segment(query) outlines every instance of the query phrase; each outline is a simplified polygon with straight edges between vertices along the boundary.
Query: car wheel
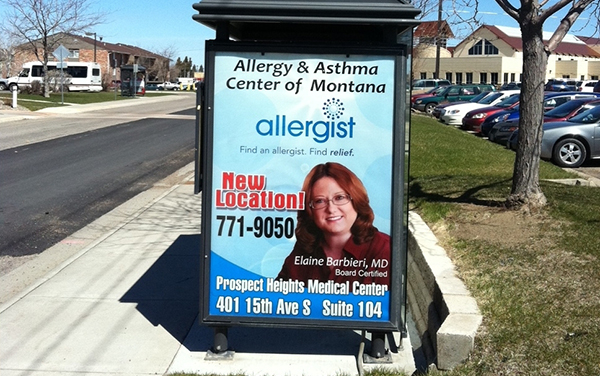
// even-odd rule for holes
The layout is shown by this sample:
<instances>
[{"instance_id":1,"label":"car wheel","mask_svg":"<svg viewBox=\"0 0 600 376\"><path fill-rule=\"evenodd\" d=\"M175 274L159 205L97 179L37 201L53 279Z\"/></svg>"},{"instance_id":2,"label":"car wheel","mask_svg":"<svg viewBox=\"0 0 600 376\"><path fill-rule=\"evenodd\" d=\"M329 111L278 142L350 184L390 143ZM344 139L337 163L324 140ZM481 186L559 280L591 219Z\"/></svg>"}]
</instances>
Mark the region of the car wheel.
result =
<instances>
[{"instance_id":1,"label":"car wheel","mask_svg":"<svg viewBox=\"0 0 600 376\"><path fill-rule=\"evenodd\" d=\"M568 167L575 168L581 166L585 161L587 157L587 151L584 144L580 141L572 138L568 138L560 141L555 145L553 153L553 162L562 167Z\"/></svg>"},{"instance_id":2,"label":"car wheel","mask_svg":"<svg viewBox=\"0 0 600 376\"><path fill-rule=\"evenodd\" d=\"M434 109L436 105L435 103L428 103L425 107L425 111L428 115L432 115Z\"/></svg>"},{"instance_id":3,"label":"car wheel","mask_svg":"<svg viewBox=\"0 0 600 376\"><path fill-rule=\"evenodd\" d=\"M9 87L10 91L18 90L18 85L14 83L12 84L10 84Z\"/></svg>"},{"instance_id":4,"label":"car wheel","mask_svg":"<svg viewBox=\"0 0 600 376\"><path fill-rule=\"evenodd\" d=\"M0 82L0 91L3 91L7 89L8 88L6 84L2 82L1 84Z\"/></svg>"}]
</instances>

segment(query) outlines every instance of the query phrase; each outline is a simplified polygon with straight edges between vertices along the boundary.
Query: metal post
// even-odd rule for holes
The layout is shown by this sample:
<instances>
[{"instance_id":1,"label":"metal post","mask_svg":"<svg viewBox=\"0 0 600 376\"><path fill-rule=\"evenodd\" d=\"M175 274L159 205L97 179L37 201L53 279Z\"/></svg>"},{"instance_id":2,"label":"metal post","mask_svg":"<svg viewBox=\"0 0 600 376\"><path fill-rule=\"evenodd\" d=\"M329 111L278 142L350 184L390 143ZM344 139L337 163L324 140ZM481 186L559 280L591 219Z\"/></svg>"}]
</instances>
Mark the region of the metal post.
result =
<instances>
[{"instance_id":1,"label":"metal post","mask_svg":"<svg viewBox=\"0 0 600 376\"><path fill-rule=\"evenodd\" d=\"M17 99L18 85L15 84L11 86L12 92L12 108L17 108Z\"/></svg>"},{"instance_id":2,"label":"metal post","mask_svg":"<svg viewBox=\"0 0 600 376\"><path fill-rule=\"evenodd\" d=\"M374 358L378 359L384 357L386 353L385 344L385 332L372 332L371 347L370 355Z\"/></svg>"},{"instance_id":3,"label":"metal post","mask_svg":"<svg viewBox=\"0 0 600 376\"><path fill-rule=\"evenodd\" d=\"M227 328L225 327L218 327L216 328L215 329L214 340L214 344L213 348L215 354L218 354L226 352L228 348Z\"/></svg>"},{"instance_id":4,"label":"metal post","mask_svg":"<svg viewBox=\"0 0 600 376\"><path fill-rule=\"evenodd\" d=\"M387 350L385 346L386 336L386 332L370 332L371 336L371 346L369 354L363 354L363 363L368 364L388 364L393 362L390 351Z\"/></svg>"}]
</instances>

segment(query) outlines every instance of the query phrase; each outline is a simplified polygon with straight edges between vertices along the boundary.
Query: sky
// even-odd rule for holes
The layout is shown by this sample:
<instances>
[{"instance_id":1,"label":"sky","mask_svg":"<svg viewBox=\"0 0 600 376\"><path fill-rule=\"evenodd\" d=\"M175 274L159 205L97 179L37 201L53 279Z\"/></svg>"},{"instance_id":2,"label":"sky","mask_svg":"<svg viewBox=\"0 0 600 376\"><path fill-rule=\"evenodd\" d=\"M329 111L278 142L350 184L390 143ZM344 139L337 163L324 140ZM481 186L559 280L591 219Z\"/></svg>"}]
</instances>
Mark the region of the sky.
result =
<instances>
[{"instance_id":1,"label":"sky","mask_svg":"<svg viewBox=\"0 0 600 376\"><path fill-rule=\"evenodd\" d=\"M113 43L122 43L136 46L158 53L170 47L175 51L174 60L178 57L182 59L186 56L192 59L193 64L204 65L204 45L205 39L215 39L215 31L193 20L191 16L197 13L192 7L195 0L91 0L99 11L107 14L105 22L90 29L89 32L94 32L106 42ZM498 6L495 1L487 0L479 0L480 7L478 13L484 23L494 25L514 27L518 27L517 23ZM570 32L577 35L592 35L594 28L590 26L583 30L578 29L589 20L584 13ZM462 38L469 34L472 30L470 25L464 24L451 26L455 35ZM560 17L556 16L549 19L545 25L545 31L553 31L558 24ZM459 13L465 18L472 16L470 8L463 8ZM437 20L437 7L433 13L426 16L424 20ZM454 39L449 41L450 46L456 45L462 39ZM3 5L0 5L0 14L4 13ZM516 0L512 4L519 4Z\"/></svg>"},{"instance_id":2,"label":"sky","mask_svg":"<svg viewBox=\"0 0 600 376\"><path fill-rule=\"evenodd\" d=\"M519 28L518 22L505 13L503 9L493 0L478 0L477 18L484 24ZM598 34L594 35L598 21L590 18L590 14L584 12L577 20L568 33L581 36L593 36L598 37ZM449 10L443 9L443 19L451 15L451 18L447 21L451 23L452 32L459 38L449 40L447 45L452 46L457 44L469 34L477 27L467 23L451 22L457 19ZM544 25L544 32L554 32L567 11L568 7L547 19ZM473 7L463 7L456 9L461 18L466 19L473 17L474 11ZM423 20L432 21L437 20L437 6L434 11L424 16ZM515 6L520 6L520 1L512 0L511 3ZM474 3L476 1L463 0L461 2ZM556 1L549 1L549 5L554 4ZM452 1L446 1L444 5L448 4Z\"/></svg>"}]
</instances>

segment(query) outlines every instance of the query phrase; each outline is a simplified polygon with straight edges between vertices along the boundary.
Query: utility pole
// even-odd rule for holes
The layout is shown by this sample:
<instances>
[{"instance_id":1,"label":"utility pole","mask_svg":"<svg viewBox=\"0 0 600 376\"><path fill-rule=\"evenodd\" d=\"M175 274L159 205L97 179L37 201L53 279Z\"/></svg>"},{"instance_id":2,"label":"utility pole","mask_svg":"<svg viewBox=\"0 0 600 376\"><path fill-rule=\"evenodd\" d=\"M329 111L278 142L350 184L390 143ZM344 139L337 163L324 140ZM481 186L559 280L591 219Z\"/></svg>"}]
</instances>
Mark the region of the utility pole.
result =
<instances>
[{"instance_id":1,"label":"utility pole","mask_svg":"<svg viewBox=\"0 0 600 376\"><path fill-rule=\"evenodd\" d=\"M440 63L441 41L441 36L442 28L441 24L442 20L442 0L439 0L438 15L438 19L436 41L436 50L435 73L435 77L433 78L439 79L440 77Z\"/></svg>"},{"instance_id":2,"label":"utility pole","mask_svg":"<svg viewBox=\"0 0 600 376\"><path fill-rule=\"evenodd\" d=\"M96 55L96 51L97 49L96 44L97 46L96 37L96 32L86 32L85 34L88 36L94 36L94 62L97 62Z\"/></svg>"}]
</instances>

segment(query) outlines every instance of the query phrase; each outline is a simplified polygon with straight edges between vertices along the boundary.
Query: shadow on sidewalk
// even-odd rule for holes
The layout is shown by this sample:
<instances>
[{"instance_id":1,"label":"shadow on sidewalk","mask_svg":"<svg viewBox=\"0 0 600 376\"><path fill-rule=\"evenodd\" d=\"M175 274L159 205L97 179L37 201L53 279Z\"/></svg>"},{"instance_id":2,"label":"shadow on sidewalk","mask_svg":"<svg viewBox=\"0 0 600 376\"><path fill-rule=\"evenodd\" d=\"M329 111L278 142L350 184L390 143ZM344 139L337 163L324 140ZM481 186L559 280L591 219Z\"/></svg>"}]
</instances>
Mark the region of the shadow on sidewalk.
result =
<instances>
[{"instance_id":1,"label":"shadow on sidewalk","mask_svg":"<svg viewBox=\"0 0 600 376\"><path fill-rule=\"evenodd\" d=\"M121 297L120 301L126 303L137 303L137 310L141 313L155 326L161 326L182 344L199 312L200 249L201 235L181 235L172 244L157 260L147 272Z\"/></svg>"},{"instance_id":2,"label":"shadow on sidewalk","mask_svg":"<svg viewBox=\"0 0 600 376\"><path fill-rule=\"evenodd\" d=\"M153 265L119 301L129 303L137 303L137 310L141 313L154 325L163 327L190 351L208 351L213 345L214 328L201 325L196 321L199 311L199 305L201 235L181 235L158 259ZM229 327L228 338L230 348L238 352L253 353L325 354L332 355L356 355L359 349L361 338L360 334L351 330L330 330L242 327Z\"/></svg>"}]
</instances>

